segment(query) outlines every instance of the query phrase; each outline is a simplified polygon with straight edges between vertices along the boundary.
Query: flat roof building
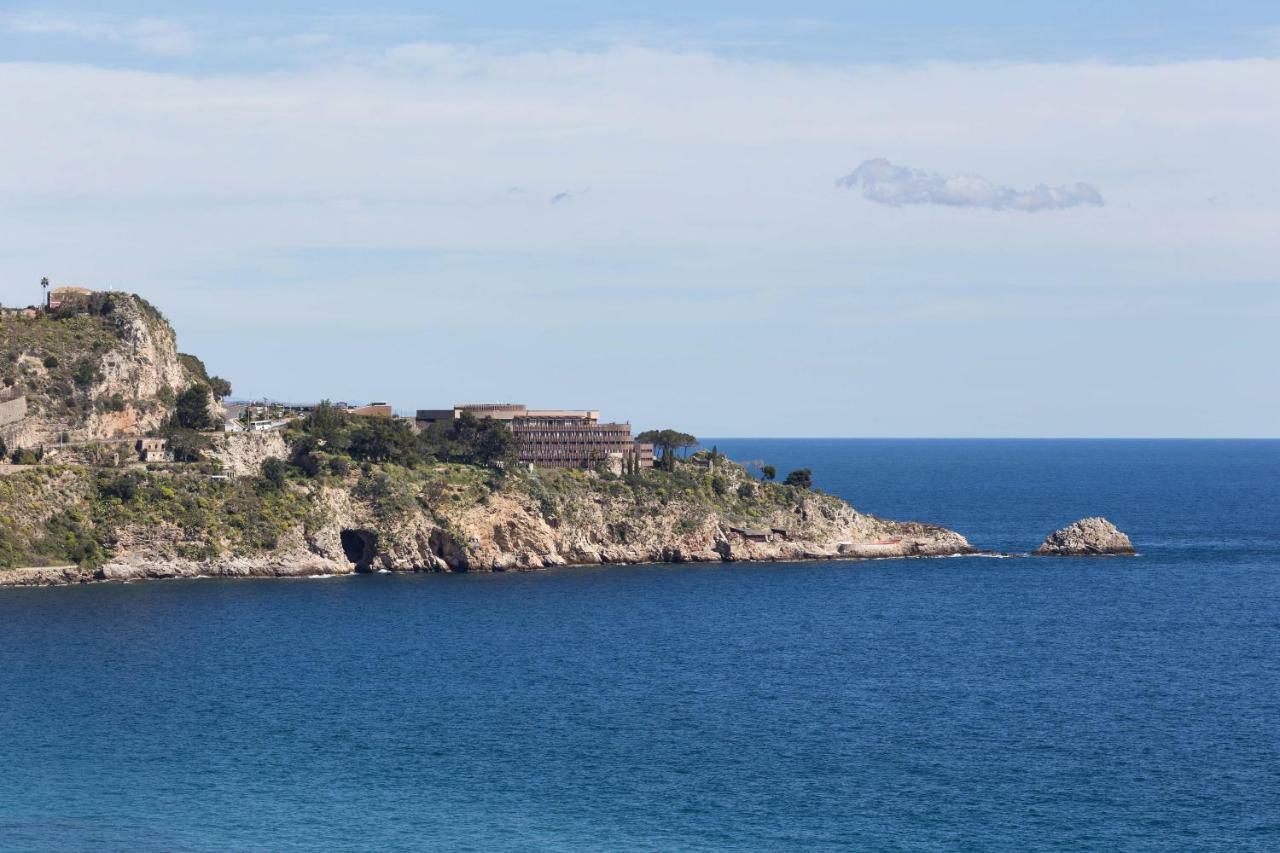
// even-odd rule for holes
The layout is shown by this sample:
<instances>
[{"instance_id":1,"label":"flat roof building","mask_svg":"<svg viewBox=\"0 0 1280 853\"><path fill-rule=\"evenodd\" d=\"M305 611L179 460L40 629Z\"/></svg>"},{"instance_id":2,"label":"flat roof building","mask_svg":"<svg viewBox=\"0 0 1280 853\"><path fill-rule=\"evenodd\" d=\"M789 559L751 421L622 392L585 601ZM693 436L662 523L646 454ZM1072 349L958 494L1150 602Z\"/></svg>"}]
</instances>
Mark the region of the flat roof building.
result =
<instances>
[{"instance_id":1,"label":"flat roof building","mask_svg":"<svg viewBox=\"0 0 1280 853\"><path fill-rule=\"evenodd\" d=\"M61 286L48 291L46 299L46 307L51 310L55 310L69 306L85 303L96 292L87 288L75 286Z\"/></svg>"},{"instance_id":2,"label":"flat roof building","mask_svg":"<svg viewBox=\"0 0 1280 853\"><path fill-rule=\"evenodd\" d=\"M367 417L392 417L393 413L392 407L389 403L382 401L377 401L364 406L348 408L347 413L354 416Z\"/></svg>"},{"instance_id":3,"label":"flat roof building","mask_svg":"<svg viewBox=\"0 0 1280 853\"><path fill-rule=\"evenodd\" d=\"M522 404L502 403L470 403L455 406L452 410L419 410L416 420L420 426L439 421L460 417L464 411L477 417L508 421L516 438L518 459L523 463L544 467L592 468L604 464L621 463L633 457L643 469L653 466L653 445L635 442L629 423L599 423L599 410L529 409Z\"/></svg>"}]
</instances>

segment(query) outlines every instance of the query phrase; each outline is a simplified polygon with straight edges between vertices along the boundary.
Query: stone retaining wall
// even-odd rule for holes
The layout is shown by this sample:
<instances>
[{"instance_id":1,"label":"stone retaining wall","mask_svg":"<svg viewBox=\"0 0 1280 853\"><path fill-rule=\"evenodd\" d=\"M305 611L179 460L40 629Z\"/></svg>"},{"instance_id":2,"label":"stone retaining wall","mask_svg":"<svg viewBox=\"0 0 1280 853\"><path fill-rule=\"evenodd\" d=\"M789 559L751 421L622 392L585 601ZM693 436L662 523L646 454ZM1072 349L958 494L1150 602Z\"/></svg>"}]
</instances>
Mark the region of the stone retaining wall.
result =
<instances>
[{"instance_id":1,"label":"stone retaining wall","mask_svg":"<svg viewBox=\"0 0 1280 853\"><path fill-rule=\"evenodd\" d=\"M11 424L21 420L26 417L27 407L25 396L19 396L13 399L0 402L0 426Z\"/></svg>"}]
</instances>

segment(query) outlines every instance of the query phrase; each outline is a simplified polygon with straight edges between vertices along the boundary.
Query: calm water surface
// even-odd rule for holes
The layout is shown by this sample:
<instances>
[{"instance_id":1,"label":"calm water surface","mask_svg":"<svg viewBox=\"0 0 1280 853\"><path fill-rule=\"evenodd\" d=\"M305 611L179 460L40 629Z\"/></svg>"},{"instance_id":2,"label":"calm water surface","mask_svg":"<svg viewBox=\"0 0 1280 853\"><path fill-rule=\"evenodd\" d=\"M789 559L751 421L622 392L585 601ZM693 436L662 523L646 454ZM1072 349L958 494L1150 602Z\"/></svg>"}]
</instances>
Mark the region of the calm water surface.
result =
<instances>
[{"instance_id":1,"label":"calm water surface","mask_svg":"<svg viewBox=\"0 0 1280 853\"><path fill-rule=\"evenodd\" d=\"M381 576L295 581L177 581L45 590L0 590L0 850L781 850L1280 850L1280 442L937 442L717 440L732 457L814 468L817 483L871 512L942 522L985 547L1027 551L1052 528L1086 514L1105 514L1133 536L1143 556L1129 560L953 559L765 565L578 568L523 575Z\"/></svg>"}]
</instances>

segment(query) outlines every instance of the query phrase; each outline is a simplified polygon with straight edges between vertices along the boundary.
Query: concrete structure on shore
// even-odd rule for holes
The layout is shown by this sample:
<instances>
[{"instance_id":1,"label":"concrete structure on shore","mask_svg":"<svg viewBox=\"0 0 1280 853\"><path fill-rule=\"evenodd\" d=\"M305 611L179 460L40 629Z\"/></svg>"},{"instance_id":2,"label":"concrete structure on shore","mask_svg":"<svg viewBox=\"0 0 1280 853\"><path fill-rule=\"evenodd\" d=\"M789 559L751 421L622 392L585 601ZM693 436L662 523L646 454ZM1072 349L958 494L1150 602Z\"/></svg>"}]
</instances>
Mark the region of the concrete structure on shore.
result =
<instances>
[{"instance_id":1,"label":"concrete structure on shore","mask_svg":"<svg viewBox=\"0 0 1280 853\"><path fill-rule=\"evenodd\" d=\"M523 463L544 467L589 468L605 465L620 470L633 459L642 468L653 467L653 445L634 441L629 423L600 423L598 410L532 410L521 404L501 403L458 404L451 409L419 409L415 421L419 427L458 418L465 412L477 417L507 421L516 437L518 458Z\"/></svg>"}]
</instances>

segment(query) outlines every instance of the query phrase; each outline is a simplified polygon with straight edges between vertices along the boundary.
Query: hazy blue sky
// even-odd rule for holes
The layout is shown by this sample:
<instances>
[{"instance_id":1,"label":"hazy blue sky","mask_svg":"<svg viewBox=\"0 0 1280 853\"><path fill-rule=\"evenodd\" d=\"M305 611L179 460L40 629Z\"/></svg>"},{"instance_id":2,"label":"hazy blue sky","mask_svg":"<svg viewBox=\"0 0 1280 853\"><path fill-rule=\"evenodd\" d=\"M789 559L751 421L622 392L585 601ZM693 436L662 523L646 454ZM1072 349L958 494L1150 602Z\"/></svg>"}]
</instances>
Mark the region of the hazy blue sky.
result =
<instances>
[{"instance_id":1,"label":"hazy blue sky","mask_svg":"<svg viewBox=\"0 0 1280 853\"><path fill-rule=\"evenodd\" d=\"M390 401L403 410L480 399L601 408L606 416L711 435L938 436L1280 435L1280 6L1273 2L841 2L275 3L137 2L0 6L0 302L19 305L39 299L38 279L142 292L174 320L183 345L233 381L238 395Z\"/></svg>"}]
</instances>

